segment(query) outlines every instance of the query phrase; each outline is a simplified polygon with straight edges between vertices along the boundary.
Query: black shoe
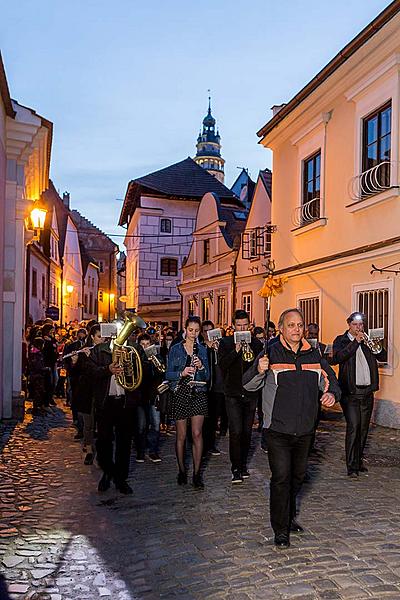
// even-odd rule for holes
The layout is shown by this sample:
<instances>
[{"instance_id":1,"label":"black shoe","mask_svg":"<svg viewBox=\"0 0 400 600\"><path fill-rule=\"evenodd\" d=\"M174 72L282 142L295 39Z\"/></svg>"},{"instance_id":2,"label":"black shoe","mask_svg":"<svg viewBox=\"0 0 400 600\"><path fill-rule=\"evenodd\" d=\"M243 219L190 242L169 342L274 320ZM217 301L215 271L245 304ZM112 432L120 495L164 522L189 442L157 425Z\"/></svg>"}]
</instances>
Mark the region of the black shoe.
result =
<instances>
[{"instance_id":1,"label":"black shoe","mask_svg":"<svg viewBox=\"0 0 400 600\"><path fill-rule=\"evenodd\" d=\"M212 449L211 447L210 454L213 456L220 456L221 453L219 449L215 447L213 447Z\"/></svg>"},{"instance_id":2,"label":"black shoe","mask_svg":"<svg viewBox=\"0 0 400 600\"><path fill-rule=\"evenodd\" d=\"M243 483L243 478L241 472L237 469L232 472L232 484L239 484Z\"/></svg>"},{"instance_id":3,"label":"black shoe","mask_svg":"<svg viewBox=\"0 0 400 600\"><path fill-rule=\"evenodd\" d=\"M87 465L92 465L94 460L94 456L93 453L87 453L84 460L84 464Z\"/></svg>"},{"instance_id":4,"label":"black shoe","mask_svg":"<svg viewBox=\"0 0 400 600\"><path fill-rule=\"evenodd\" d=\"M133 493L133 490L131 486L125 481L121 482L115 482L116 489L121 493L127 495L129 495Z\"/></svg>"},{"instance_id":5,"label":"black shoe","mask_svg":"<svg viewBox=\"0 0 400 600\"><path fill-rule=\"evenodd\" d=\"M179 471L177 478L177 481L178 485L183 485L187 484L188 479L187 478L187 473L183 471Z\"/></svg>"},{"instance_id":6,"label":"black shoe","mask_svg":"<svg viewBox=\"0 0 400 600\"><path fill-rule=\"evenodd\" d=\"M157 463L161 462L161 460L160 456L156 453L149 453L149 457L150 459L153 463Z\"/></svg>"},{"instance_id":7,"label":"black shoe","mask_svg":"<svg viewBox=\"0 0 400 600\"><path fill-rule=\"evenodd\" d=\"M200 471L198 472L193 474L193 487L197 489L204 489L204 485Z\"/></svg>"},{"instance_id":8,"label":"black shoe","mask_svg":"<svg viewBox=\"0 0 400 600\"><path fill-rule=\"evenodd\" d=\"M250 476L250 474L247 468L248 467L243 467L241 471L242 478L245 479L249 478Z\"/></svg>"},{"instance_id":9,"label":"black shoe","mask_svg":"<svg viewBox=\"0 0 400 600\"><path fill-rule=\"evenodd\" d=\"M286 534L276 534L274 540L274 544L279 548L289 548L290 546L289 536Z\"/></svg>"},{"instance_id":10,"label":"black shoe","mask_svg":"<svg viewBox=\"0 0 400 600\"><path fill-rule=\"evenodd\" d=\"M83 433L79 432L77 433L76 434L73 439L75 440L79 440L83 439Z\"/></svg>"},{"instance_id":11,"label":"black shoe","mask_svg":"<svg viewBox=\"0 0 400 600\"><path fill-rule=\"evenodd\" d=\"M262 451L266 454L268 453L268 449L266 447L262 446L261 447Z\"/></svg>"},{"instance_id":12,"label":"black shoe","mask_svg":"<svg viewBox=\"0 0 400 600\"><path fill-rule=\"evenodd\" d=\"M227 430L224 429L219 432L220 437L225 437L227 434Z\"/></svg>"},{"instance_id":13,"label":"black shoe","mask_svg":"<svg viewBox=\"0 0 400 600\"><path fill-rule=\"evenodd\" d=\"M304 528L294 519L293 519L290 526L290 531L296 533L302 533L304 532Z\"/></svg>"},{"instance_id":14,"label":"black shoe","mask_svg":"<svg viewBox=\"0 0 400 600\"><path fill-rule=\"evenodd\" d=\"M99 492L103 492L107 491L110 487L111 483L111 477L106 473L104 473L98 485L98 490Z\"/></svg>"},{"instance_id":15,"label":"black shoe","mask_svg":"<svg viewBox=\"0 0 400 600\"><path fill-rule=\"evenodd\" d=\"M357 479L358 477L358 472L352 471L353 472L348 472L348 477L353 479Z\"/></svg>"},{"instance_id":16,"label":"black shoe","mask_svg":"<svg viewBox=\"0 0 400 600\"><path fill-rule=\"evenodd\" d=\"M368 472L368 468L365 465L361 464L359 468L359 472L363 473L367 473Z\"/></svg>"},{"instance_id":17,"label":"black shoe","mask_svg":"<svg viewBox=\"0 0 400 600\"><path fill-rule=\"evenodd\" d=\"M145 461L145 457L143 453L138 453L136 458L136 462L139 463L144 463Z\"/></svg>"}]
</instances>

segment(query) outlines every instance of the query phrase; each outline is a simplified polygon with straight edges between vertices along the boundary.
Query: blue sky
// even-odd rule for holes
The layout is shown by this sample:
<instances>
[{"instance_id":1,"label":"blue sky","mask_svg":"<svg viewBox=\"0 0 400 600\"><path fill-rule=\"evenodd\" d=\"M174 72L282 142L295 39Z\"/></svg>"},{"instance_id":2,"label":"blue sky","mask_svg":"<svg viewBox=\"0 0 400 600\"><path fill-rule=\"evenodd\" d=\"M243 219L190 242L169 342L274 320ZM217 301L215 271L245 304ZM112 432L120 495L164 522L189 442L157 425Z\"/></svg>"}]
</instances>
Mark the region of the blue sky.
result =
<instances>
[{"instance_id":1,"label":"blue sky","mask_svg":"<svg viewBox=\"0 0 400 600\"><path fill-rule=\"evenodd\" d=\"M246 166L254 178L260 169L271 165L271 155L257 143L256 131L271 117L270 106L287 101L317 73L335 54L389 3L382 0L337 0L333 3L319 0L204 0L198 3L191 0L68 0L20 0L3 5L0 29L1 47L12 97L54 122L54 130L51 175L56 187L71 192L71 204L106 232L124 233L117 225L123 197L129 180L194 155L196 138L207 107L207 89L211 89L213 112L220 130L226 167L226 182L230 187L239 172L236 167Z\"/></svg>"}]
</instances>

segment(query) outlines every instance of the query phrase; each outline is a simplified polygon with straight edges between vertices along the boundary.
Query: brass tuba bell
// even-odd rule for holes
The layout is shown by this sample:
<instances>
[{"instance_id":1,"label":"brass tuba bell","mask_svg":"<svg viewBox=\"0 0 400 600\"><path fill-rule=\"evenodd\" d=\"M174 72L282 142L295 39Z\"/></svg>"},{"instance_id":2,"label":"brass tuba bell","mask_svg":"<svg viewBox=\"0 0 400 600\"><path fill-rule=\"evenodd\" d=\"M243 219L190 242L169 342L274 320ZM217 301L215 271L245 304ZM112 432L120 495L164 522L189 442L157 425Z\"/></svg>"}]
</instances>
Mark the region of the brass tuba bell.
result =
<instances>
[{"instance_id":1,"label":"brass tuba bell","mask_svg":"<svg viewBox=\"0 0 400 600\"><path fill-rule=\"evenodd\" d=\"M146 324L142 318L133 311L125 311L124 316L125 320L122 328L114 342L112 357L113 362L118 364L123 370L123 374L115 376L116 382L123 388L128 391L135 391L141 384L143 375L141 358L136 348L124 345L126 341L135 329L140 328L146 328Z\"/></svg>"}]
</instances>

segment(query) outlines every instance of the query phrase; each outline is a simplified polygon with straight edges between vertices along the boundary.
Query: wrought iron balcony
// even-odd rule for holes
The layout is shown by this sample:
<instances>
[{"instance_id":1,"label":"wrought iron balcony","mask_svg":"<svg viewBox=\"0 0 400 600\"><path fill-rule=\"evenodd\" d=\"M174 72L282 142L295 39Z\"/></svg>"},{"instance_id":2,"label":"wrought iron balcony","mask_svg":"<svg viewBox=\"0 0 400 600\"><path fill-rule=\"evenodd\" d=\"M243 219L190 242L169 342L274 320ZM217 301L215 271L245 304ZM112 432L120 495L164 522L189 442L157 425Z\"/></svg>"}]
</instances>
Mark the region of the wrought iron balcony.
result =
<instances>
[{"instance_id":1,"label":"wrought iron balcony","mask_svg":"<svg viewBox=\"0 0 400 600\"><path fill-rule=\"evenodd\" d=\"M397 170L399 166L399 163L392 161L384 161L352 178L349 183L349 195L355 202L380 193L391 188L399 187L397 180L394 184L393 179L395 174L397 179Z\"/></svg>"},{"instance_id":2,"label":"wrought iron balcony","mask_svg":"<svg viewBox=\"0 0 400 600\"><path fill-rule=\"evenodd\" d=\"M316 221L320 218L320 210L321 200L318 196L309 201L294 209L292 217L293 224L297 227L301 227Z\"/></svg>"}]
</instances>

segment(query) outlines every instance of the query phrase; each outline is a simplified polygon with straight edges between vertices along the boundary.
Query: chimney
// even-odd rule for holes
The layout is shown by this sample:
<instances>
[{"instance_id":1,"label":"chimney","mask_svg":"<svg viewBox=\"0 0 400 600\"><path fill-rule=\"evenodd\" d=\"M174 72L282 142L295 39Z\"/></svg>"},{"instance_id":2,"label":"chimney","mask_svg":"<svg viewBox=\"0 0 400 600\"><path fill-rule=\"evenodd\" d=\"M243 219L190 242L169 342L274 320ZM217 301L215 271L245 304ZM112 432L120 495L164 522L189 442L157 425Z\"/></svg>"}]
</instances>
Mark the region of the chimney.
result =
<instances>
[{"instance_id":1,"label":"chimney","mask_svg":"<svg viewBox=\"0 0 400 600\"><path fill-rule=\"evenodd\" d=\"M271 108L274 117L285 105L286 107L286 103L283 103L279 105L273 105Z\"/></svg>"},{"instance_id":2,"label":"chimney","mask_svg":"<svg viewBox=\"0 0 400 600\"><path fill-rule=\"evenodd\" d=\"M64 192L63 195L63 202L64 206L68 209L70 209L70 193L68 192Z\"/></svg>"}]
</instances>

